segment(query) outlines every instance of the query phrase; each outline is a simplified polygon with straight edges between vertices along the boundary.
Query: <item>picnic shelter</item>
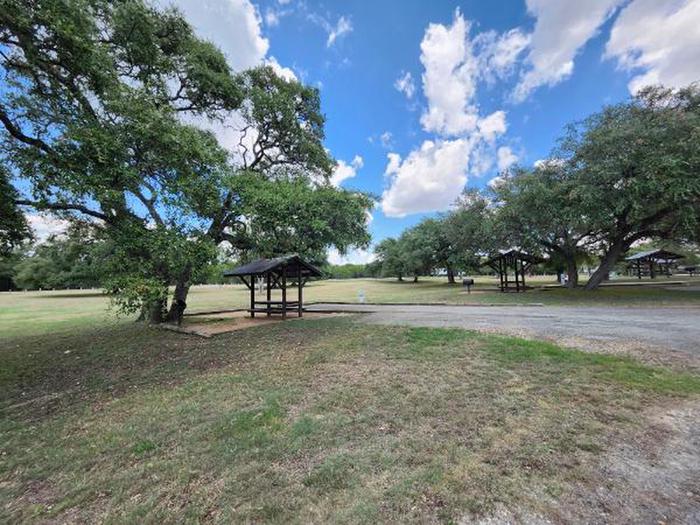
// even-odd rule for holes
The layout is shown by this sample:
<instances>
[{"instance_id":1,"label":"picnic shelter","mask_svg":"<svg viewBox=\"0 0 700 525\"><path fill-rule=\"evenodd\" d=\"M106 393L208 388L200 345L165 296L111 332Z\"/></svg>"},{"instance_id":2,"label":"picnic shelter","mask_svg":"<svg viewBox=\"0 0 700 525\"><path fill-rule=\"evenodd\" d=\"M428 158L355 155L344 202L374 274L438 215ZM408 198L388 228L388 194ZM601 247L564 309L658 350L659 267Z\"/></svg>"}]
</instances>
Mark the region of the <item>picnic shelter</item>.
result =
<instances>
[{"instance_id":1,"label":"picnic shelter","mask_svg":"<svg viewBox=\"0 0 700 525\"><path fill-rule=\"evenodd\" d=\"M526 290L525 275L533 265L544 261L545 260L520 250L512 248L507 250L501 250L481 265L484 266L490 266L499 276L499 287L501 292L520 292Z\"/></svg>"},{"instance_id":2,"label":"picnic shelter","mask_svg":"<svg viewBox=\"0 0 700 525\"><path fill-rule=\"evenodd\" d=\"M274 314L281 314L284 319L289 312L297 313L298 317L303 317L303 288L309 277L318 277L322 275L321 271L295 254L274 258L257 260L224 272L224 277L237 277L247 286L250 292L250 306L248 310L254 319L256 313L265 313L268 317ZM260 286L260 291L265 291L264 299L256 299L256 285ZM296 299L291 299L287 291L296 289ZM281 291L279 299L273 299L273 290Z\"/></svg>"}]
</instances>

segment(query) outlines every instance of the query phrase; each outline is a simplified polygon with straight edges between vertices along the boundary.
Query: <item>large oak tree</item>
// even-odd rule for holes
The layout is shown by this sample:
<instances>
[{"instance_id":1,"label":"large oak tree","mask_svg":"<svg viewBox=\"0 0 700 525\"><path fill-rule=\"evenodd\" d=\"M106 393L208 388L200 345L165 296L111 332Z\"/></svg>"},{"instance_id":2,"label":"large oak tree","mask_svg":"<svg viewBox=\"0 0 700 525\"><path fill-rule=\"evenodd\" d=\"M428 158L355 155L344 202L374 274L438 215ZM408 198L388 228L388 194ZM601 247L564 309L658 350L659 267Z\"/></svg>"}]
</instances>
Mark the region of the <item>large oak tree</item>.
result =
<instances>
[{"instance_id":1,"label":"large oak tree","mask_svg":"<svg viewBox=\"0 0 700 525\"><path fill-rule=\"evenodd\" d=\"M179 321L194 274L212 260L222 242L241 253L254 247L265 254L312 244L314 252L333 244L340 250L369 242L364 218L371 201L364 195L330 188L327 181L334 164L322 144L324 123L317 90L278 78L269 66L234 74L220 51L198 37L177 10L160 10L141 0L0 0L0 154L14 176L30 188L14 204L62 214L87 216L103 227L116 249L104 268L111 278L109 288L127 309L146 309L153 322L165 319L169 285L176 286L168 318ZM240 147L231 155L219 145L214 135L195 124L204 120L235 123L242 129ZM334 214L324 215L330 207L307 206L278 217L280 222L257 220L252 232L248 218L266 215L255 203L266 209L290 209L288 199L305 198L332 199ZM269 232L300 232L300 225L314 224L303 244L263 245L261 239L281 239ZM247 190L242 182L257 179L257 190L267 193L267 200ZM295 179L303 181L292 196L283 182Z\"/></svg>"},{"instance_id":2,"label":"large oak tree","mask_svg":"<svg viewBox=\"0 0 700 525\"><path fill-rule=\"evenodd\" d=\"M645 89L630 101L608 107L570 129L564 140L562 149L574 173L581 222L595 234L596 245L601 257L600 265L586 284L586 289L594 289L601 283L617 262L634 243L646 239L679 239L691 236L698 226L698 204L700 197L700 87L690 86L684 89L674 90L658 87Z\"/></svg>"}]
</instances>

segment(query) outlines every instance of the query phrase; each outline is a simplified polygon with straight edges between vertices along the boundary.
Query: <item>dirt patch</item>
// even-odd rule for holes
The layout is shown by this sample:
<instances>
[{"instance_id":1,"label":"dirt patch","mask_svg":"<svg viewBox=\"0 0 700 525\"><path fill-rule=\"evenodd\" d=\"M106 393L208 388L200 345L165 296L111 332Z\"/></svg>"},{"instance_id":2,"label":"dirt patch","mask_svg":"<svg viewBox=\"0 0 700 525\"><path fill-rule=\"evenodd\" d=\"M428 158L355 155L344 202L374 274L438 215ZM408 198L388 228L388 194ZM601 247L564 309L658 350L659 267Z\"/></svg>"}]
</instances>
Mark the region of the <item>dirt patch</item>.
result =
<instances>
[{"instance_id":1,"label":"dirt patch","mask_svg":"<svg viewBox=\"0 0 700 525\"><path fill-rule=\"evenodd\" d=\"M695 400L672 407L656 408L647 414L648 424L633 436L627 436L600 459L598 486L579 486L561 505L561 520L569 522L585 521L591 523L680 523L685 524L700 523L700 401Z\"/></svg>"},{"instance_id":2,"label":"dirt patch","mask_svg":"<svg viewBox=\"0 0 700 525\"><path fill-rule=\"evenodd\" d=\"M241 311L226 312L211 314L194 315L188 316L180 327L166 327L177 331L204 337L211 337L215 335L222 334L259 326L287 321L307 319L314 319L324 317L343 315L344 314L336 314L312 312L307 312L300 318L293 314L284 319L278 315L267 317L263 314L258 314L259 317L251 318L247 311L239 310Z\"/></svg>"}]
</instances>

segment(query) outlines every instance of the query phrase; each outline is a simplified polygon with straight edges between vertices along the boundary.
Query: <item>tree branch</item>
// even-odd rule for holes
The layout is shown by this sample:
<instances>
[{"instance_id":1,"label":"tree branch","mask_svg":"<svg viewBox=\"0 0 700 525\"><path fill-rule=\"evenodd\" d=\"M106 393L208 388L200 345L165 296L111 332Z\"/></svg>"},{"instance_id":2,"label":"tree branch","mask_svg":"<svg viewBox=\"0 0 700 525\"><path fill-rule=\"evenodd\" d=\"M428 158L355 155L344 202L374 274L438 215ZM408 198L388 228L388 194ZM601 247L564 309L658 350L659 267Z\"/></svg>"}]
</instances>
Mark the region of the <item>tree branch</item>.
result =
<instances>
[{"instance_id":1,"label":"tree branch","mask_svg":"<svg viewBox=\"0 0 700 525\"><path fill-rule=\"evenodd\" d=\"M91 216L102 220L108 223L112 223L112 218L104 213L93 210L81 204L69 203L57 203L37 202L19 199L14 201L16 205L33 207L38 210L43 210L48 209L58 211L77 211L89 216Z\"/></svg>"},{"instance_id":2,"label":"tree branch","mask_svg":"<svg viewBox=\"0 0 700 525\"><path fill-rule=\"evenodd\" d=\"M132 192L144 205L153 219L159 226L164 227L165 225L163 220L155 207L154 203L154 199L148 199L138 190L131 190Z\"/></svg>"},{"instance_id":3,"label":"tree branch","mask_svg":"<svg viewBox=\"0 0 700 525\"><path fill-rule=\"evenodd\" d=\"M1 105L0 107L0 121L11 136L17 140L40 149L50 155L54 154L53 149L43 141L37 138L28 136L23 133L19 127L14 124L5 110Z\"/></svg>"}]
</instances>

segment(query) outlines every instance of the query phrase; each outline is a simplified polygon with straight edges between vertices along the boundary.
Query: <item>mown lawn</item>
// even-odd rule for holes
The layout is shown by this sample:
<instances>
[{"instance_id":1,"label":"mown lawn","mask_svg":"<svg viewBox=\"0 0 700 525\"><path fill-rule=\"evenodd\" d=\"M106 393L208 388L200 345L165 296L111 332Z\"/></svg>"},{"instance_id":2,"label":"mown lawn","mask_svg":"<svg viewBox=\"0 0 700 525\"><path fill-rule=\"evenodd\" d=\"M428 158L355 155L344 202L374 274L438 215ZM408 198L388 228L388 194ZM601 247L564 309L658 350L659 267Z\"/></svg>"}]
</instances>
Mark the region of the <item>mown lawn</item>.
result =
<instances>
[{"instance_id":1,"label":"mown lawn","mask_svg":"<svg viewBox=\"0 0 700 525\"><path fill-rule=\"evenodd\" d=\"M345 317L277 323L206 340L124 322L93 327L78 323L65 334L6 336L0 349L0 522L172 523L179 522L373 523L380 522L455 522L488 515L501 506L524 514L558 518L563 504L586 486L606 485L598 470L607 450L643 428L649 407L700 396L700 377L647 367L629 359L560 349L552 344L453 330L370 326ZM590 518L588 501L568 512L578 519Z\"/></svg>"},{"instance_id":2,"label":"mown lawn","mask_svg":"<svg viewBox=\"0 0 700 525\"><path fill-rule=\"evenodd\" d=\"M304 293L305 302L358 302L360 291L367 302L399 303L404 302L467 304L539 303L554 305L685 306L700 306L700 291L683 287L665 288L661 286L647 287L605 287L590 293L582 290L548 289L535 289L519 294L503 294L495 291L495 280L489 276L476 277L477 284L471 294L466 294L460 285L448 285L444 278L423 278L418 283L397 281L393 279L364 279L330 280L307 283ZM71 332L76 326L94 326L123 321L110 306L108 298L96 290L77 291L56 291L0 293L0 338L27 334ZM248 290L242 285L222 286L194 286L188 298L188 312L196 312L246 307L249 301ZM552 284L552 277L537 277L527 281L534 286ZM692 282L700 287L700 278ZM656 280L662 286L664 278Z\"/></svg>"}]
</instances>

